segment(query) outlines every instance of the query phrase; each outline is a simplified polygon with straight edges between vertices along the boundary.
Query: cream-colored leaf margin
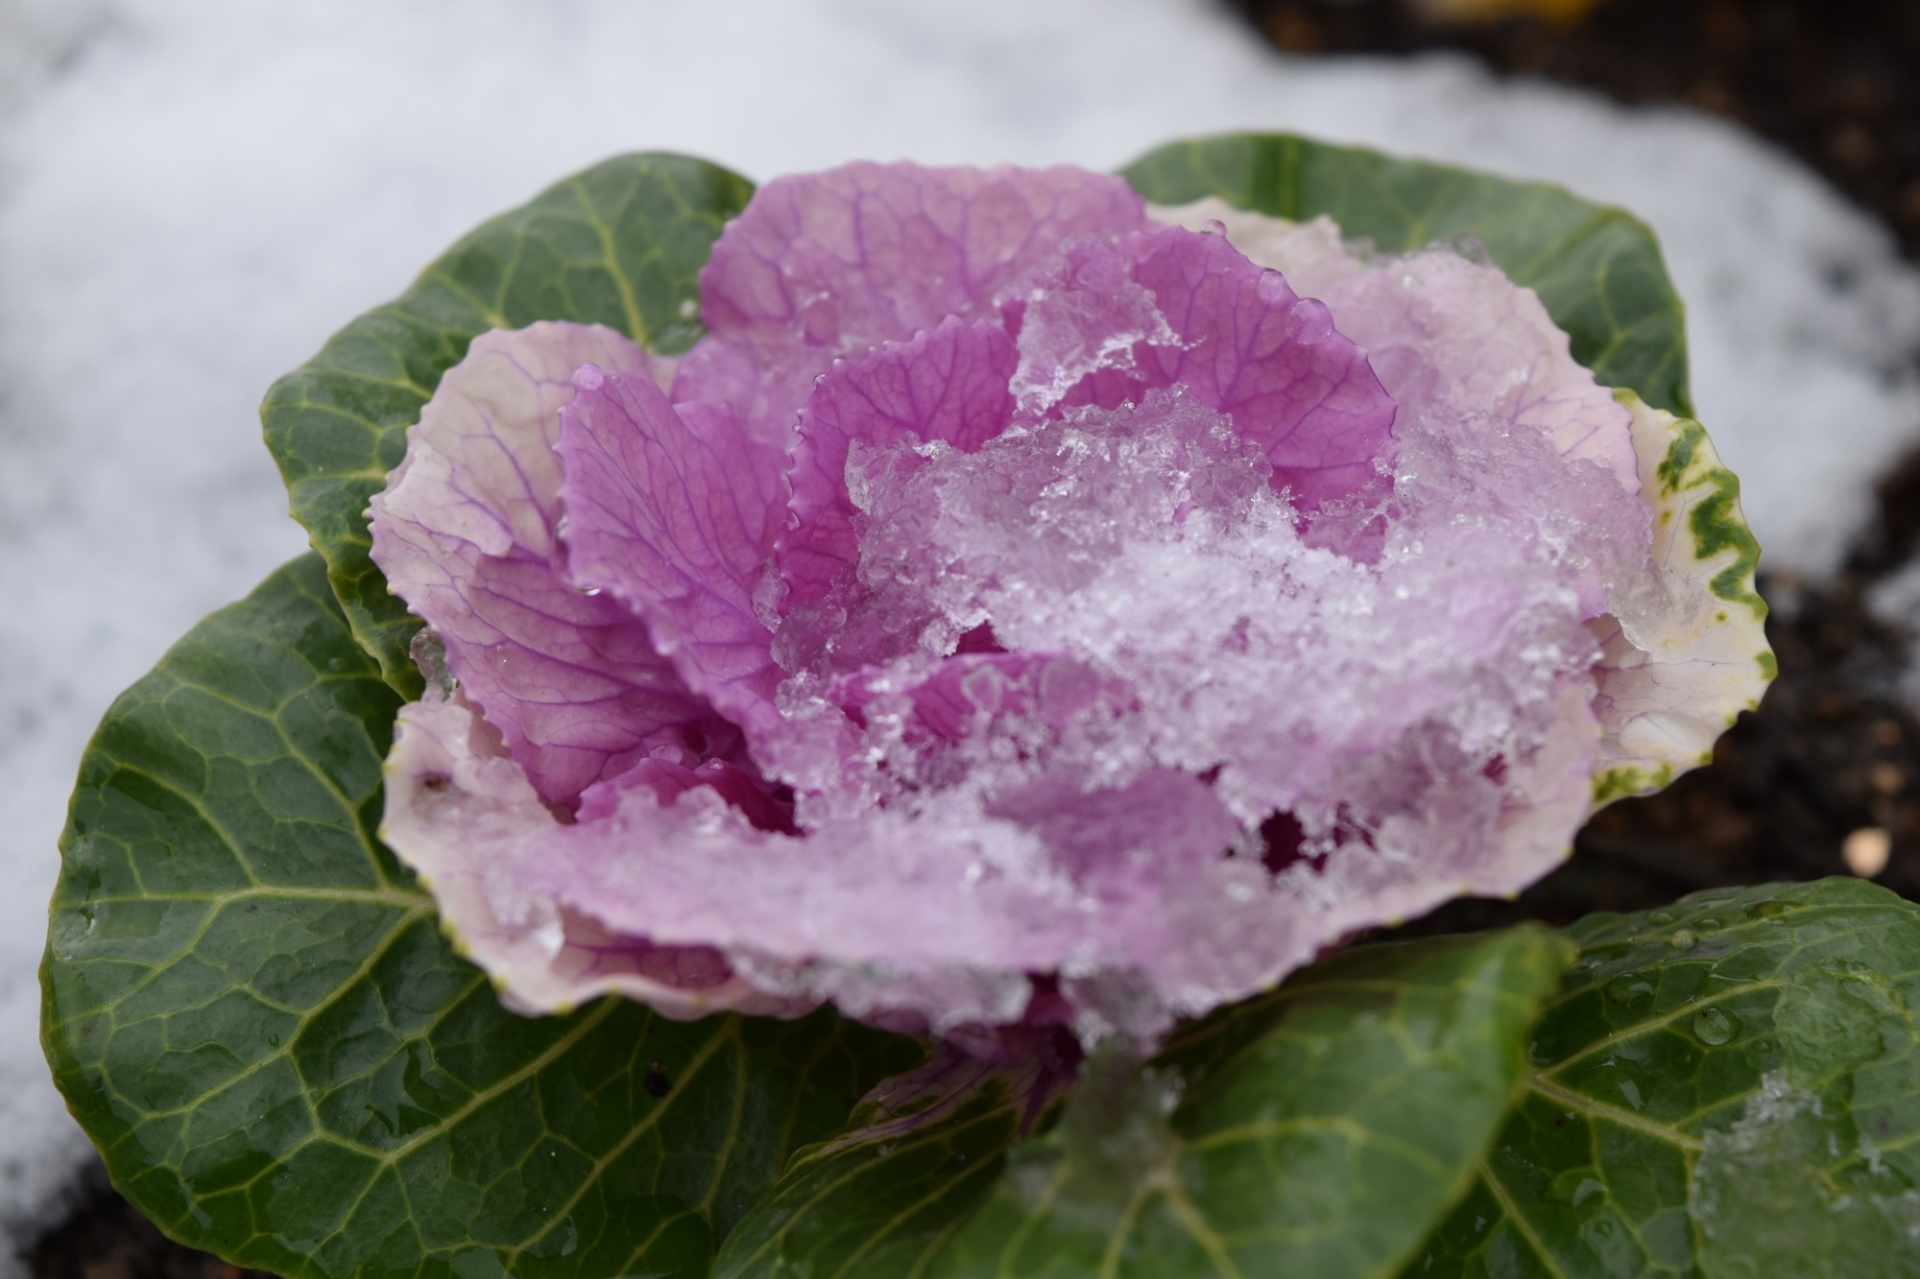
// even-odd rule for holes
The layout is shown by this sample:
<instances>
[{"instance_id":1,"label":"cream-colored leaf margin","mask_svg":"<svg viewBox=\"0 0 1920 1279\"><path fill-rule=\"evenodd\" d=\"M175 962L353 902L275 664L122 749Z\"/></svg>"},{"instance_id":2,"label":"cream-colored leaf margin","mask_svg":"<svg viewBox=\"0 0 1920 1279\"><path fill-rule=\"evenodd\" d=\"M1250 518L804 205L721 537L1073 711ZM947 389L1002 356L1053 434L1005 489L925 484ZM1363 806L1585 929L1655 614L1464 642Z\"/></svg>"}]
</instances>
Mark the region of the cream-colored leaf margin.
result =
<instances>
[{"instance_id":1,"label":"cream-colored leaf margin","mask_svg":"<svg viewBox=\"0 0 1920 1279\"><path fill-rule=\"evenodd\" d=\"M1710 762L1713 744L1743 710L1753 710L1778 667L1763 630L1768 608L1753 584L1760 549L1740 511L1738 478L1722 464L1701 424L1646 405L1632 391L1613 393L1630 414L1643 500L1652 513L1656 590L1596 626L1604 651L1596 709L1604 729L1594 782L1594 806L1660 789L1681 773Z\"/></svg>"}]
</instances>

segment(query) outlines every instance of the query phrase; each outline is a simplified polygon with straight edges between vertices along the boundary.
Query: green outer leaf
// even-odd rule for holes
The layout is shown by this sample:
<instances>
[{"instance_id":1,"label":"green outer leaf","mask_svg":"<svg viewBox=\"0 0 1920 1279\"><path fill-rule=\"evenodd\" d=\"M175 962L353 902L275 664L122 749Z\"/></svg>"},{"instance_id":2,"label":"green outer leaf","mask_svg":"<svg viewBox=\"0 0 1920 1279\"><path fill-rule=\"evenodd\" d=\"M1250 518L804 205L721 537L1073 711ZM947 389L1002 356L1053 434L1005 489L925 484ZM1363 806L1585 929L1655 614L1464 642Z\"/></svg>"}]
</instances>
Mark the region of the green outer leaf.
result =
<instances>
[{"instance_id":1,"label":"green outer leaf","mask_svg":"<svg viewBox=\"0 0 1920 1279\"><path fill-rule=\"evenodd\" d=\"M920 1057L918 1043L820 1014L795 1022L727 1017L674 1024L626 1001L605 1000L569 1018L530 1020L504 1013L483 975L451 953L427 896L371 835L381 807L380 772L398 699L349 632L315 554L278 570L253 595L202 622L111 708L84 758L66 833L43 973L43 1040L56 1080L123 1193L176 1238L241 1263L299 1276L705 1274L714 1244L757 1197L793 1149L840 1129L855 1098Z\"/></svg>"},{"instance_id":2,"label":"green outer leaf","mask_svg":"<svg viewBox=\"0 0 1920 1279\"><path fill-rule=\"evenodd\" d=\"M977 1064L970 1070L950 1058L929 1063L924 1083L913 1075L881 1085L886 1098L869 1097L856 1111L847 1131L830 1142L798 1154L775 1188L733 1232L715 1265L714 1279L813 1273L856 1279L892 1279L923 1270L932 1253L986 1195L1004 1168L1006 1154L1027 1135L1033 1072L1001 1071Z\"/></svg>"},{"instance_id":3,"label":"green outer leaf","mask_svg":"<svg viewBox=\"0 0 1920 1279\"><path fill-rule=\"evenodd\" d=\"M1555 185L1528 183L1281 134L1233 134L1175 143L1154 150L1121 171L1134 187L1157 204L1182 204L1215 195L1238 207L1302 221L1325 213L1339 224L1345 236L1370 238L1380 250L1407 253L1435 242L1473 236L1510 278L1537 291L1554 321L1571 335L1573 356L1605 385L1631 388L1653 406L1691 417L1684 316L1651 228L1624 211L1592 204Z\"/></svg>"},{"instance_id":4,"label":"green outer leaf","mask_svg":"<svg viewBox=\"0 0 1920 1279\"><path fill-rule=\"evenodd\" d=\"M1392 1275L1465 1189L1474 1164L1509 1108L1525 1069L1524 1045L1538 1009L1555 986L1572 949L1544 928L1526 926L1505 933L1358 948L1300 974L1276 991L1189 1027L1146 1071L1096 1055L1055 1130L1009 1154L1030 1100L1003 1076L983 1076L916 1131L889 1126L801 1158L729 1240L715 1269L724 1279L803 1274L822 1279L954 1279L959 1276L1366 1276Z\"/></svg>"},{"instance_id":5,"label":"green outer leaf","mask_svg":"<svg viewBox=\"0 0 1920 1279\"><path fill-rule=\"evenodd\" d=\"M1660 912L1593 916L1571 930L1583 951L1535 1033L1533 1072L1521 1103L1482 1164L1477 1185L1405 1274L1430 1279L1452 1276L1562 1279L1651 1276L1920 1276L1920 1110L1920 908L1862 880L1832 880L1697 894Z\"/></svg>"},{"instance_id":6,"label":"green outer leaf","mask_svg":"<svg viewBox=\"0 0 1920 1279\"><path fill-rule=\"evenodd\" d=\"M378 659L387 681L409 698L420 695L420 678L408 657L408 641L419 626L370 561L366 505L405 454L405 435L446 369L463 358L472 337L494 328L518 328L543 319L607 324L660 353L679 354L698 338L698 276L724 223L742 209L753 188L748 180L703 160L645 152L608 160L547 189L528 204L484 223L431 265L401 297L354 320L305 365L274 383L261 407L266 439L288 485L293 513L327 562L329 577L359 641Z\"/></svg>"}]
</instances>

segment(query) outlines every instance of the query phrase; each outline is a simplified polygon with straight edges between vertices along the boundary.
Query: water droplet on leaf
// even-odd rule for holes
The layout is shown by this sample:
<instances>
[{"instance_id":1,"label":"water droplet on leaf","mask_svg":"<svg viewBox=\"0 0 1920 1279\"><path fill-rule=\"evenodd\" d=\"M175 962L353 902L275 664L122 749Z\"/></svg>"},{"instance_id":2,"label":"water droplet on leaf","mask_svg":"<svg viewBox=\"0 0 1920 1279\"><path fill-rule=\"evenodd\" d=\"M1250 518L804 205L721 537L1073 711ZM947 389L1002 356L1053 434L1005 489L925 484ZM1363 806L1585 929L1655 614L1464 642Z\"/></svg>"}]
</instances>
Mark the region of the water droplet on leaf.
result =
<instances>
[{"instance_id":1,"label":"water droplet on leaf","mask_svg":"<svg viewBox=\"0 0 1920 1279\"><path fill-rule=\"evenodd\" d=\"M1617 1002L1632 1003L1651 995L1654 990L1653 984L1641 975L1629 973L1614 978L1606 987L1606 995Z\"/></svg>"},{"instance_id":2,"label":"water droplet on leaf","mask_svg":"<svg viewBox=\"0 0 1920 1279\"><path fill-rule=\"evenodd\" d=\"M1682 928L1674 932L1669 940L1671 945L1675 950L1684 951L1692 949L1696 944L1698 939L1695 933L1688 929Z\"/></svg>"},{"instance_id":3,"label":"water droplet on leaf","mask_svg":"<svg viewBox=\"0 0 1920 1279\"><path fill-rule=\"evenodd\" d=\"M1579 1207L1596 1197L1606 1193L1605 1185L1594 1174L1594 1170L1588 1166L1564 1171L1555 1177L1545 1191L1545 1197L1551 1201Z\"/></svg>"},{"instance_id":4,"label":"water droplet on leaf","mask_svg":"<svg viewBox=\"0 0 1920 1279\"><path fill-rule=\"evenodd\" d=\"M1717 1008L1708 1008L1697 1013L1693 1020L1694 1033L1704 1043L1710 1046L1721 1046L1731 1041L1738 1029L1738 1021Z\"/></svg>"}]
</instances>

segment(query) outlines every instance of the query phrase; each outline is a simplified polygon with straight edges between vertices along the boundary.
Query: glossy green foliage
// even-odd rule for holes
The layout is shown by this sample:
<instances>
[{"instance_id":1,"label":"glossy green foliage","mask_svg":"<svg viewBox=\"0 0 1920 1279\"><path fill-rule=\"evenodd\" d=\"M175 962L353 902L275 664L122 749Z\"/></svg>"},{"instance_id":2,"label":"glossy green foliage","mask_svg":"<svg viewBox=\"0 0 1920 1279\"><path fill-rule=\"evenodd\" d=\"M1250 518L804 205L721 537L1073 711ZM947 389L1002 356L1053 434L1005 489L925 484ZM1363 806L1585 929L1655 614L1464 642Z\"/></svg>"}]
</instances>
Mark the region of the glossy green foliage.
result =
<instances>
[{"instance_id":1,"label":"glossy green foliage","mask_svg":"<svg viewBox=\"0 0 1920 1279\"><path fill-rule=\"evenodd\" d=\"M261 409L267 439L290 491L293 512L327 562L330 580L361 643L376 656L389 683L410 697L419 694L419 677L407 654L408 640L418 626L369 559L366 505L405 454L405 435L446 369L463 358L472 337L494 328L519 328L543 319L607 324L659 353L681 353L700 335L698 276L724 223L743 207L753 188L747 180L704 161L664 154L637 154L609 160L553 186L531 202L481 225L433 263L401 297L356 319L329 341L316 357L272 386Z\"/></svg>"},{"instance_id":2,"label":"glossy green foliage","mask_svg":"<svg viewBox=\"0 0 1920 1279\"><path fill-rule=\"evenodd\" d=\"M1149 1065L1103 1053L1090 1061L1058 1124L1037 1141L1014 1146L1035 1107L1034 1082L983 1071L966 1076L924 1112L900 1103L838 1142L803 1156L729 1241L715 1272L720 1277L830 1275L851 1279L958 1279L962 1276L1349 1277L1392 1275L1454 1202L1511 1103L1524 1070L1527 1034L1572 952L1560 938L1531 925L1505 933L1362 948L1302 972L1277 991L1188 1027Z\"/></svg>"},{"instance_id":3,"label":"glossy green foliage","mask_svg":"<svg viewBox=\"0 0 1920 1279\"><path fill-rule=\"evenodd\" d=\"M677 1024L613 999L566 1018L527 1020L504 1012L483 975L450 952L426 895L375 840L383 760L398 699L349 632L317 556L309 554L273 575L251 597L205 620L113 706L85 756L66 834L44 970L43 1038L59 1085L126 1196L176 1237L244 1264L296 1275L704 1276L718 1238L756 1199L794 1148L839 1130L858 1096L921 1058L918 1044L821 1014L796 1022L724 1017Z\"/></svg>"},{"instance_id":4,"label":"glossy green foliage","mask_svg":"<svg viewBox=\"0 0 1920 1279\"><path fill-rule=\"evenodd\" d=\"M1172 144L1155 150L1124 169L1124 176L1152 201L1178 205L1214 195L1236 206L1298 220L1327 214L1351 237L1370 239L1381 250L1407 253L1437 241L1475 238L1510 278L1537 291L1556 323L1571 335L1573 355L1605 385L1633 388L1648 404L1691 417L1683 311L1650 228L1624 211L1592 204L1555 185L1528 183L1281 134L1236 134Z\"/></svg>"},{"instance_id":5,"label":"glossy green foliage","mask_svg":"<svg viewBox=\"0 0 1920 1279\"><path fill-rule=\"evenodd\" d=\"M1052 1091L1036 1071L1002 1071L947 1052L916 1073L890 1082L855 1113L847 1130L829 1142L799 1154L771 1195L733 1232L715 1267L715 1279L816 1272L854 1279L886 1279L923 1272L932 1255L1001 1177L1007 1153L1028 1135Z\"/></svg>"},{"instance_id":6,"label":"glossy green foliage","mask_svg":"<svg viewBox=\"0 0 1920 1279\"><path fill-rule=\"evenodd\" d=\"M1476 1186L1406 1276L1502 1279L1681 1276L1727 1279L1920 1276L1920 908L1866 882L1838 880L1697 894L1668 909L1634 916L1595 915L1571 930L1583 952L1532 1038L1533 1071L1522 1103L1482 1164Z\"/></svg>"}]
</instances>

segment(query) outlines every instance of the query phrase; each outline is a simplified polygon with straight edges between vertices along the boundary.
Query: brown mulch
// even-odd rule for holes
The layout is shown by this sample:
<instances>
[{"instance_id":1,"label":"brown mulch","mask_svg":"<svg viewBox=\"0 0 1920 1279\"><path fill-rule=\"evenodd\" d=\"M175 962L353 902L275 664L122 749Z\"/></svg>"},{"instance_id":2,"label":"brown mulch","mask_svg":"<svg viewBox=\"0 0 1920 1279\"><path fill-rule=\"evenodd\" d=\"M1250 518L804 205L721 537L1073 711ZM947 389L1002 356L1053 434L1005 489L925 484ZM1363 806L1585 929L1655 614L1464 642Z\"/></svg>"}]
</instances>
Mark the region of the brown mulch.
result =
<instances>
[{"instance_id":1,"label":"brown mulch","mask_svg":"<svg viewBox=\"0 0 1920 1279\"><path fill-rule=\"evenodd\" d=\"M1892 696L1908 640L1874 620L1863 606L1864 591L1920 550L1920 456L1882 483L1880 520L1835 580L1814 583L1763 577L1761 590L1777 607L1768 627L1782 673L1762 706L1722 739L1713 767L1689 775L1658 796L1618 804L1598 815L1579 839L1577 857L1514 903L1459 902L1418 925L1423 932L1477 928L1531 916L1562 924L1595 909L1646 909L1702 887L1846 874L1840 844L1853 831L1876 826L1893 835L1893 857L1878 882L1920 900L1920 722ZM1503 73L1537 76L1587 87L1625 103L1686 103L1728 117L1790 150L1895 229L1910 256L1920 256L1920 4L1913 0L1610 0L1572 27L1520 19L1464 28L1423 23L1397 0L1227 0L1280 47L1297 52L1408 52L1436 48L1465 49ZM40 1237L24 1258L36 1279L242 1279L256 1274L169 1242L95 1175L71 1214Z\"/></svg>"}]
</instances>

